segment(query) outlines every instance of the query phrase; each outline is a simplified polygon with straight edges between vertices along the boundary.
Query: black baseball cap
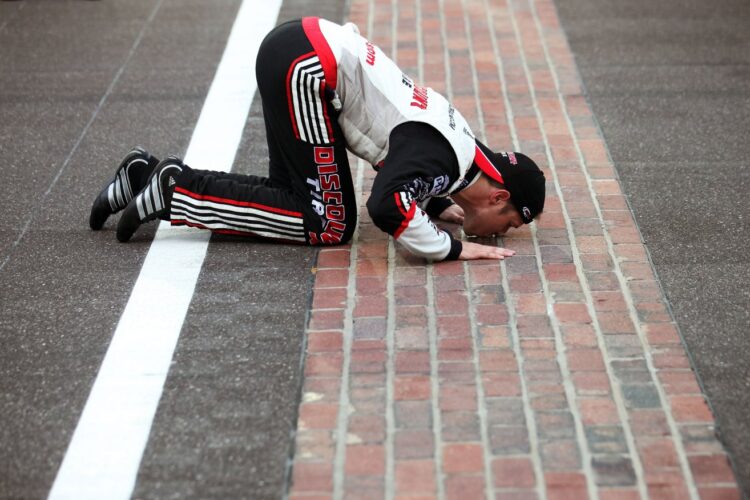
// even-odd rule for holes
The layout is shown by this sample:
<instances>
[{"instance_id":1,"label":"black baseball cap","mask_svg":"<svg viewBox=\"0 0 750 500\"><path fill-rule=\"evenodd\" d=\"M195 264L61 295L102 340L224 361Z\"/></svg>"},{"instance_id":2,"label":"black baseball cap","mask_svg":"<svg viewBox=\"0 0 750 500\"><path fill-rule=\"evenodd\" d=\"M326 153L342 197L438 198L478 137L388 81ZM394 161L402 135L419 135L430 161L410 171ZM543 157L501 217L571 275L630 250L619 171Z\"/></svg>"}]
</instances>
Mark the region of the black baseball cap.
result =
<instances>
[{"instance_id":1,"label":"black baseball cap","mask_svg":"<svg viewBox=\"0 0 750 500\"><path fill-rule=\"evenodd\" d=\"M493 152L477 141L477 148L474 162L487 176L504 185L510 193L511 201L521 216L524 223L528 224L532 222L535 217L543 211L545 196L545 178L543 173L533 160L524 154L517 152Z\"/></svg>"}]
</instances>

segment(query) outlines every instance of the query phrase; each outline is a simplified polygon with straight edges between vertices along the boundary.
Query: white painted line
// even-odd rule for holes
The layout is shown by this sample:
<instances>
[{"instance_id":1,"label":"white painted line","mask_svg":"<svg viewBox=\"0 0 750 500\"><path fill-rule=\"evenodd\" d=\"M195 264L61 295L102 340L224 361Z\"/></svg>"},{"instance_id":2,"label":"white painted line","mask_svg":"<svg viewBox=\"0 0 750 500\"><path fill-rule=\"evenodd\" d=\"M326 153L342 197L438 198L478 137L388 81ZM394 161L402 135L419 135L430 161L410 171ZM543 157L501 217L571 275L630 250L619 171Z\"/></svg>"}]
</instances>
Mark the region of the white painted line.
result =
<instances>
[{"instance_id":1,"label":"white painted line","mask_svg":"<svg viewBox=\"0 0 750 500\"><path fill-rule=\"evenodd\" d=\"M171 226L161 223L112 340L49 495L53 499L129 499L133 491L139 467L173 354L206 252L210 233ZM224 53L192 137L185 159L186 164L228 172L233 163L257 84L255 77L255 58L262 38L275 26L282 0L245 0L240 8Z\"/></svg>"}]
</instances>

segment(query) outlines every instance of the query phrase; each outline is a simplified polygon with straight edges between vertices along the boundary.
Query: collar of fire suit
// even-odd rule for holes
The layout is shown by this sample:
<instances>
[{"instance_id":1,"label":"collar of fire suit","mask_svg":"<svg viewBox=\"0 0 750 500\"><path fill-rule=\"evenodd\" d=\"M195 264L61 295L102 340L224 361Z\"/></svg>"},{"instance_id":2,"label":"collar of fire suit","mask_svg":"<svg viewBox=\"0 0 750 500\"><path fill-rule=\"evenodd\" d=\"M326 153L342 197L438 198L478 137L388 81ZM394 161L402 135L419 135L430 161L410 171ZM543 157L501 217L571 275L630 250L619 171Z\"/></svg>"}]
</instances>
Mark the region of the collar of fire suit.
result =
<instances>
[{"instance_id":1,"label":"collar of fire suit","mask_svg":"<svg viewBox=\"0 0 750 500\"><path fill-rule=\"evenodd\" d=\"M457 181L455 189L451 190L449 194L455 194L467 188L475 183L481 176L481 170L474 161L468 169L462 179Z\"/></svg>"}]
</instances>

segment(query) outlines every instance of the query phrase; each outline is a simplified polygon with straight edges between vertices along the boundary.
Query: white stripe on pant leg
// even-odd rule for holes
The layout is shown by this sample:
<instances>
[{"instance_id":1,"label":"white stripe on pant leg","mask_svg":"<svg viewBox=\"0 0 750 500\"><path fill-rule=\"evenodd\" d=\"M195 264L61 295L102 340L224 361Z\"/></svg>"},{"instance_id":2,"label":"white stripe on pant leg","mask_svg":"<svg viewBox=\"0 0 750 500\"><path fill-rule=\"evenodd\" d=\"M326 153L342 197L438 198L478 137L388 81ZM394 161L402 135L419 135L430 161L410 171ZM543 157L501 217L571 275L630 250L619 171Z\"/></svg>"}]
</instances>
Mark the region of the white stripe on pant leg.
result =
<instances>
[{"instance_id":1,"label":"white stripe on pant leg","mask_svg":"<svg viewBox=\"0 0 750 500\"><path fill-rule=\"evenodd\" d=\"M161 223L113 337L51 490L50 499L129 499L133 491L140 463L173 354L207 249L210 233L190 230ZM232 165L257 85L255 78L255 59L261 40L275 25L282 0L244 0L239 12L188 148L185 161L193 165L210 165L212 169L228 171Z\"/></svg>"},{"instance_id":2,"label":"white stripe on pant leg","mask_svg":"<svg viewBox=\"0 0 750 500\"><path fill-rule=\"evenodd\" d=\"M190 197L178 192L175 192L173 199L177 204L183 204L188 206L203 207L210 209L224 210L234 212L241 214L257 215L277 220L284 223L294 224L302 226L303 222L302 218L295 216L275 213L252 207L235 205L205 200L201 200Z\"/></svg>"}]
</instances>

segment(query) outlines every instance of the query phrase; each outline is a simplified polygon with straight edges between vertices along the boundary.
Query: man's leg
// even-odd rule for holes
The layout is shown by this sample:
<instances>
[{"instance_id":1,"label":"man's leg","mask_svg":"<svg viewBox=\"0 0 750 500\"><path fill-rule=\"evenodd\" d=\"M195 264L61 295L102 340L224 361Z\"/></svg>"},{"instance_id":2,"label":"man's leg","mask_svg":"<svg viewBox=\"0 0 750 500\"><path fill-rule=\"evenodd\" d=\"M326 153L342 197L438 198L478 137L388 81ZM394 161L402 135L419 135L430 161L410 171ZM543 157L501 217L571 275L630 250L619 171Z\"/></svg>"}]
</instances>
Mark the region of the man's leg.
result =
<instances>
[{"instance_id":1,"label":"man's leg","mask_svg":"<svg viewBox=\"0 0 750 500\"><path fill-rule=\"evenodd\" d=\"M151 192L138 197L146 209L157 204L148 204L149 200L171 200L167 215L174 225L187 225L236 234L244 234L278 240L314 244L339 244L349 240L356 224L356 201L342 132L333 117L334 110L327 100L320 63L299 22L291 22L276 28L265 39L258 54L257 65L258 87L262 98L269 148L269 179L264 178L195 170L183 165L173 187L157 181L151 182ZM131 224L137 212L141 222L165 215L163 211L158 214L133 210L125 210L130 216L125 224Z\"/></svg>"},{"instance_id":2,"label":"man's leg","mask_svg":"<svg viewBox=\"0 0 750 500\"><path fill-rule=\"evenodd\" d=\"M235 234L248 234L272 239L317 244L339 244L349 240L356 224L356 201L342 132L334 118L332 107L326 99L322 72L315 72L320 64L299 22L290 22L276 28L265 39L258 54L256 70L259 90L262 99L269 151L269 178L251 183L235 174L221 174L185 169L177 180L171 218L173 224L185 224Z\"/></svg>"}]
</instances>

